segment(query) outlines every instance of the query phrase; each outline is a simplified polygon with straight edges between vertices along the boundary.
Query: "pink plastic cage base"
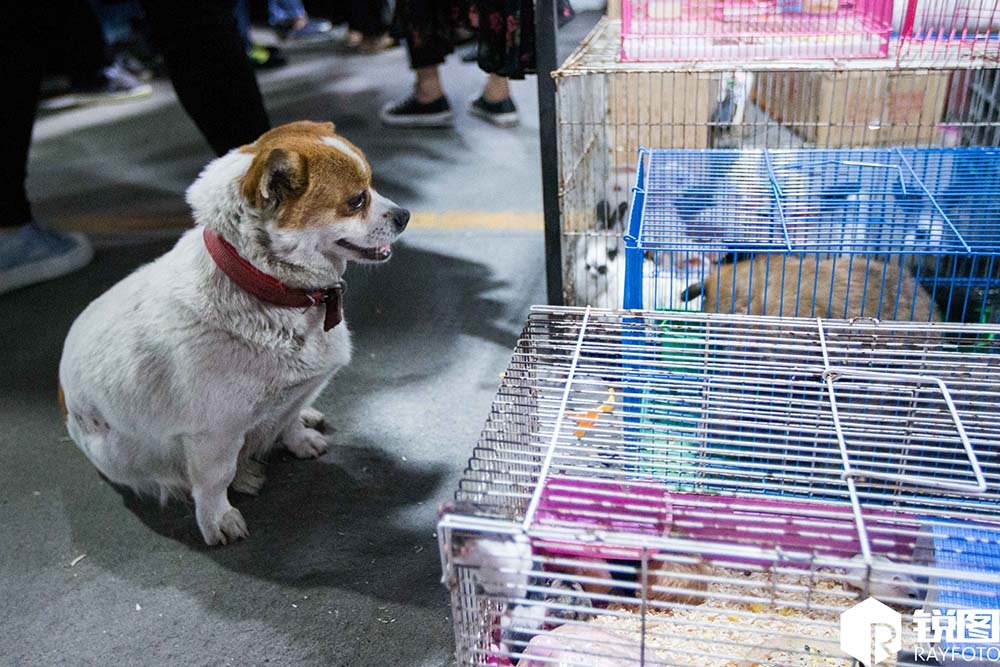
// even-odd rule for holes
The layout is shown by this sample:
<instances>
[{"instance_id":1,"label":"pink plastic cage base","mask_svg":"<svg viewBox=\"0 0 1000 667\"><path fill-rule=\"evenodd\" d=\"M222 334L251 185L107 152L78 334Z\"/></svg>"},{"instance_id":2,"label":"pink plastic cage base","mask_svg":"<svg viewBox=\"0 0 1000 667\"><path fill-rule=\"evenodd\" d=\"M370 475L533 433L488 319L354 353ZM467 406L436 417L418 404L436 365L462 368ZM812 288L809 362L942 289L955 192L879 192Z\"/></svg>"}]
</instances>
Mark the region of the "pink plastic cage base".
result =
<instances>
[{"instance_id":1,"label":"pink plastic cage base","mask_svg":"<svg viewBox=\"0 0 1000 667\"><path fill-rule=\"evenodd\" d=\"M828 58L880 58L887 57L892 18L892 0L622 0L622 28L621 61L644 61L699 60L721 61L757 59L784 60Z\"/></svg>"},{"instance_id":2,"label":"pink plastic cage base","mask_svg":"<svg viewBox=\"0 0 1000 667\"><path fill-rule=\"evenodd\" d=\"M946 59L968 57L1000 61L1000 4L995 0L908 0L900 32L898 59Z\"/></svg>"},{"instance_id":3,"label":"pink plastic cage base","mask_svg":"<svg viewBox=\"0 0 1000 667\"><path fill-rule=\"evenodd\" d=\"M744 544L767 550L781 549L787 552L812 553L838 558L850 558L862 551L852 510L850 505L818 501L801 501L765 496L742 497L672 492L657 484L647 482L632 484L615 481L553 477L546 481L532 526L567 528L592 536L615 533L633 536L665 537L672 534L696 541L721 544ZM871 552L898 558L912 557L915 546L912 538L900 538L899 524L918 522L913 515L889 510L865 510L864 516ZM571 556L590 559L639 560L643 549L609 544L596 539L562 540L532 538L533 552L552 556ZM732 557L733 562L753 562L766 567L771 561ZM808 560L800 564L809 568Z\"/></svg>"}]
</instances>

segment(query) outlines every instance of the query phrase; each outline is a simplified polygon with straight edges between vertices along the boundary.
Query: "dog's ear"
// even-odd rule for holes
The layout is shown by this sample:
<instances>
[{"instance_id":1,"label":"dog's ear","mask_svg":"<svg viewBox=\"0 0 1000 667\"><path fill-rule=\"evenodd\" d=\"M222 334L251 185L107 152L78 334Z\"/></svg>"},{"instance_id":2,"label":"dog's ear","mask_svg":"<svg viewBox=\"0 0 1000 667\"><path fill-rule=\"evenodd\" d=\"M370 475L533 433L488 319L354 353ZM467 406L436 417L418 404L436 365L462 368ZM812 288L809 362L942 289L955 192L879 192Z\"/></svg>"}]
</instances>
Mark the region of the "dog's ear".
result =
<instances>
[{"instance_id":1,"label":"dog's ear","mask_svg":"<svg viewBox=\"0 0 1000 667\"><path fill-rule=\"evenodd\" d=\"M304 157L295 152L277 148L269 151L266 155L257 157L248 172L243 185L243 195L257 208L262 208L279 205L290 197L302 191L307 184L307 165Z\"/></svg>"}]
</instances>

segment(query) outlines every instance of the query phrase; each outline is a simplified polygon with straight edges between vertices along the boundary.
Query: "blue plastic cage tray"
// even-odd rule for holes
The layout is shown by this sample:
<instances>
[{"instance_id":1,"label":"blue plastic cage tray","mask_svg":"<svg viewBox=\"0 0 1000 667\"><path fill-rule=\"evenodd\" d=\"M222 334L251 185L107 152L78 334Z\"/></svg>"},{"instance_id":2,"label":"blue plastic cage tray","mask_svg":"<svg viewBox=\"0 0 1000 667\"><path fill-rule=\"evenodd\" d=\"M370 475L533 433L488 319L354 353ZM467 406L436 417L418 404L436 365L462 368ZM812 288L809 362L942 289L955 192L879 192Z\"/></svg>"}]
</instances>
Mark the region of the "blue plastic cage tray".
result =
<instances>
[{"instance_id":1,"label":"blue plastic cage tray","mask_svg":"<svg viewBox=\"0 0 1000 667\"><path fill-rule=\"evenodd\" d=\"M940 569L1000 574L1000 528L956 523L933 523L935 565ZM1000 609L1000 584L941 578L938 583L937 605L944 609Z\"/></svg>"}]
</instances>

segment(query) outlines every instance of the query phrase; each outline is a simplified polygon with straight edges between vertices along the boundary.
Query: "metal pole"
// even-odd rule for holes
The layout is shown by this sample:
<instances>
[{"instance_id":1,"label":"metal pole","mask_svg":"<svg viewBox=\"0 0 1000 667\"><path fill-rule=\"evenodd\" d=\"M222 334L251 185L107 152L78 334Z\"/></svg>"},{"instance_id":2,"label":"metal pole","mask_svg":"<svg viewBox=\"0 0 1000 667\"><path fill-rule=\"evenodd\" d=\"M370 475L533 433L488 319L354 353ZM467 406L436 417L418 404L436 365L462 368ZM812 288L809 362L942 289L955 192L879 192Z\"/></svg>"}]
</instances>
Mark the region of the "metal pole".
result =
<instances>
[{"instance_id":1,"label":"metal pole","mask_svg":"<svg viewBox=\"0 0 1000 667\"><path fill-rule=\"evenodd\" d=\"M536 0L536 56L541 164L547 291L547 297L549 305L563 305L561 242L558 193L559 181L557 154L556 85L551 73L557 68L556 21L556 0Z\"/></svg>"}]
</instances>

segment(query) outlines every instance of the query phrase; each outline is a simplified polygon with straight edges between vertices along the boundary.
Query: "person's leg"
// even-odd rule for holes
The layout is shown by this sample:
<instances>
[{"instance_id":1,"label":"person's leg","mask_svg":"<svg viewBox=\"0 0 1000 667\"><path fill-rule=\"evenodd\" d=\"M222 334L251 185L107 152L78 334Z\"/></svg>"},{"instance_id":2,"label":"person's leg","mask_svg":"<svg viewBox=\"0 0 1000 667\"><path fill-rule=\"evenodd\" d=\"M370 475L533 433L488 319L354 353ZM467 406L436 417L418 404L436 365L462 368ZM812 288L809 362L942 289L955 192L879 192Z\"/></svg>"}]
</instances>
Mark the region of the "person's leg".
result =
<instances>
[{"instance_id":1,"label":"person's leg","mask_svg":"<svg viewBox=\"0 0 1000 667\"><path fill-rule=\"evenodd\" d=\"M66 274L87 264L92 256L92 249L83 236L62 234L45 228L34 222L25 187L29 149L40 85L46 64L48 36L59 29L64 3L54 1L43 3L13 3L8 8L0 25L0 76L5 88L5 122L0 125L0 145L4 146L0 160L0 293Z\"/></svg>"},{"instance_id":2,"label":"person's leg","mask_svg":"<svg viewBox=\"0 0 1000 667\"><path fill-rule=\"evenodd\" d=\"M387 30L384 13L384 1L374 0L350 0L349 28L358 32L366 37L383 35Z\"/></svg>"},{"instance_id":3,"label":"person's leg","mask_svg":"<svg viewBox=\"0 0 1000 667\"><path fill-rule=\"evenodd\" d=\"M53 17L41 11L42 3L14 3L12 13L8 13L0 24L0 80L4 80L6 121L0 125L0 143L4 147L0 155L0 227L10 228L28 223L32 217L25 189L28 155L41 80L46 66L45 31Z\"/></svg>"},{"instance_id":4,"label":"person's leg","mask_svg":"<svg viewBox=\"0 0 1000 667\"><path fill-rule=\"evenodd\" d=\"M62 52L63 69L70 80L71 88L67 93L44 99L41 105L44 110L64 109L77 106L104 103L117 103L149 96L152 92L152 86L142 81L123 67L117 65L111 57L111 50L94 7L86 0L63 0L60 4L64 10L60 17L60 28L47 43L58 44Z\"/></svg>"},{"instance_id":5,"label":"person's leg","mask_svg":"<svg viewBox=\"0 0 1000 667\"><path fill-rule=\"evenodd\" d=\"M389 27L386 21L386 2L377 0L349 0L347 23L349 29L347 34L346 45L349 49L355 49L363 53L376 53L396 45L396 41L388 33Z\"/></svg>"},{"instance_id":6,"label":"person's leg","mask_svg":"<svg viewBox=\"0 0 1000 667\"><path fill-rule=\"evenodd\" d=\"M277 47L255 43L252 38L249 0L235 0L234 7L234 14L238 31L249 61L255 69L271 69L287 65L287 59L282 55Z\"/></svg>"},{"instance_id":7,"label":"person's leg","mask_svg":"<svg viewBox=\"0 0 1000 667\"><path fill-rule=\"evenodd\" d=\"M292 23L307 16L305 8L300 0L268 0L268 4L269 24L274 26Z\"/></svg>"},{"instance_id":8,"label":"person's leg","mask_svg":"<svg viewBox=\"0 0 1000 667\"><path fill-rule=\"evenodd\" d=\"M534 69L534 13L532 0L475 0L475 10L480 19L477 29L478 42L477 59L480 68L489 74L481 96L470 102L468 109L471 114L500 127L512 127L519 123L517 111L510 94L509 78L521 79L527 73Z\"/></svg>"},{"instance_id":9,"label":"person's leg","mask_svg":"<svg viewBox=\"0 0 1000 667\"><path fill-rule=\"evenodd\" d=\"M238 32L246 50L249 51L252 46L251 35L251 25L249 4L249 0L235 0L234 7L234 15Z\"/></svg>"},{"instance_id":10,"label":"person's leg","mask_svg":"<svg viewBox=\"0 0 1000 667\"><path fill-rule=\"evenodd\" d=\"M490 72L483 90L482 97L488 102L500 102L510 98L510 93L509 80L505 77Z\"/></svg>"},{"instance_id":11,"label":"person's leg","mask_svg":"<svg viewBox=\"0 0 1000 667\"><path fill-rule=\"evenodd\" d=\"M519 118L516 108L510 95L509 81L507 78L494 73L490 73L481 95L469 102L468 109L470 114L499 127L513 127L519 124Z\"/></svg>"},{"instance_id":12,"label":"person's leg","mask_svg":"<svg viewBox=\"0 0 1000 667\"><path fill-rule=\"evenodd\" d=\"M427 104L439 99L445 95L440 78L438 65L431 65L415 69L415 77L414 96L419 103Z\"/></svg>"},{"instance_id":13,"label":"person's leg","mask_svg":"<svg viewBox=\"0 0 1000 667\"><path fill-rule=\"evenodd\" d=\"M523 79L525 75L534 71L535 65L535 34L533 0L475 0L476 10L479 16L488 18L480 21L477 29L478 47L478 66L484 71L512 79Z\"/></svg>"},{"instance_id":14,"label":"person's leg","mask_svg":"<svg viewBox=\"0 0 1000 667\"><path fill-rule=\"evenodd\" d=\"M99 19L92 7L87 0L65 0L61 3L64 12L62 16L61 29L57 34L62 36L66 54L65 70L73 87L86 88L101 83L104 70L111 65L110 54Z\"/></svg>"},{"instance_id":15,"label":"person's leg","mask_svg":"<svg viewBox=\"0 0 1000 667\"><path fill-rule=\"evenodd\" d=\"M406 41L410 66L414 71L443 64L446 58L453 50L453 34L456 27L452 20L452 2L448 0L398 0L394 22Z\"/></svg>"},{"instance_id":16,"label":"person's leg","mask_svg":"<svg viewBox=\"0 0 1000 667\"><path fill-rule=\"evenodd\" d=\"M383 108L380 117L386 125L404 127L434 127L449 126L453 121L453 115L439 77L438 68L452 50L450 28L441 19L445 14L448 0L398 0L394 22L396 32L405 38L411 67L415 73L414 93L401 101L390 103Z\"/></svg>"},{"instance_id":17,"label":"person's leg","mask_svg":"<svg viewBox=\"0 0 1000 667\"><path fill-rule=\"evenodd\" d=\"M217 154L222 154L235 147L250 143L271 127L252 68L248 60L238 31L231 1L175 0L142 0L154 35L162 51L167 68L180 102Z\"/></svg>"},{"instance_id":18,"label":"person's leg","mask_svg":"<svg viewBox=\"0 0 1000 667\"><path fill-rule=\"evenodd\" d=\"M269 22L283 40L294 42L310 42L331 39L333 27L331 22L325 19L314 18L309 16L301 0L268 0Z\"/></svg>"}]
</instances>

